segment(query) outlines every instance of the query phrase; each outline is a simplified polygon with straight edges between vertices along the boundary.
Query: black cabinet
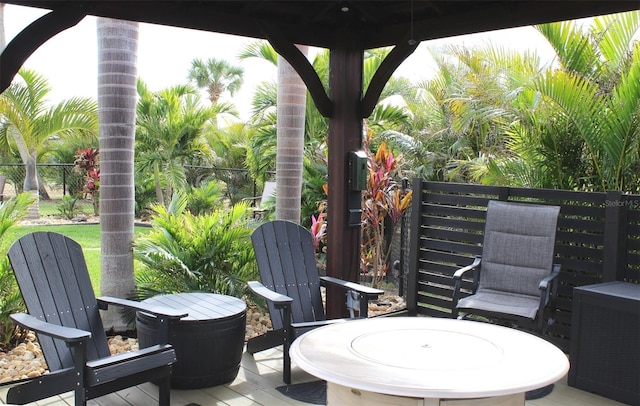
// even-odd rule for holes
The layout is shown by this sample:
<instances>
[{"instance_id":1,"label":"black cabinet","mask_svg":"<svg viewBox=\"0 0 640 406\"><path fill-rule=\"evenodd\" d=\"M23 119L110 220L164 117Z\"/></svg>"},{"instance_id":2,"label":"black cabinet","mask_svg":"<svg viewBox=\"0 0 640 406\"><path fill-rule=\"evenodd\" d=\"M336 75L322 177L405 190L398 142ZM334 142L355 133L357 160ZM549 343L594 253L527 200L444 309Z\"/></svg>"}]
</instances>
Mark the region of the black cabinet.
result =
<instances>
[{"instance_id":1,"label":"black cabinet","mask_svg":"<svg viewBox=\"0 0 640 406\"><path fill-rule=\"evenodd\" d=\"M570 351L570 360L571 366L568 379L568 385L631 405L640 405L640 285L621 282L610 282L600 284L577 287L573 289L573 306Z\"/></svg>"}]
</instances>

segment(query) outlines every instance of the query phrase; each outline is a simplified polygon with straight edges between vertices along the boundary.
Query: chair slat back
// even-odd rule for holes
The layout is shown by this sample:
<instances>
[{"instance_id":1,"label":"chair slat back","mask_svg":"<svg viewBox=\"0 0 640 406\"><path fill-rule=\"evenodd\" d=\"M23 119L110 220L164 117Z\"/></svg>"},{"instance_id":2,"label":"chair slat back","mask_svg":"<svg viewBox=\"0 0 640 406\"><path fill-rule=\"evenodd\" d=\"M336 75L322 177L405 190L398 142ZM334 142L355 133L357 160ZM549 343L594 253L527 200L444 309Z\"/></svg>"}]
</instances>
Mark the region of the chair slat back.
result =
<instances>
[{"instance_id":1,"label":"chair slat back","mask_svg":"<svg viewBox=\"0 0 640 406\"><path fill-rule=\"evenodd\" d=\"M538 282L552 271L556 230L559 211L559 206L552 206L493 201L488 203L482 257L482 274L480 281L479 289L489 289L510 292L535 296L539 296Z\"/></svg>"},{"instance_id":2,"label":"chair slat back","mask_svg":"<svg viewBox=\"0 0 640 406\"><path fill-rule=\"evenodd\" d=\"M268 288L292 298L292 321L296 322L326 320L321 296L319 276L314 253L311 233L303 227L292 222L277 220L260 225L252 234L252 241L256 259L262 283ZM275 309L270 302L269 307L273 329L279 329L283 327L281 311Z\"/></svg>"},{"instance_id":3,"label":"chair slat back","mask_svg":"<svg viewBox=\"0 0 640 406\"><path fill-rule=\"evenodd\" d=\"M8 256L29 314L42 320L59 325L76 328L91 332L92 336L87 352L89 360L105 357L110 354L97 303L80 244L65 236L52 232L35 232L21 238L9 249ZM73 366L73 360L70 351L64 342L41 335L37 338L41 345L48 367L52 371Z\"/></svg>"}]
</instances>

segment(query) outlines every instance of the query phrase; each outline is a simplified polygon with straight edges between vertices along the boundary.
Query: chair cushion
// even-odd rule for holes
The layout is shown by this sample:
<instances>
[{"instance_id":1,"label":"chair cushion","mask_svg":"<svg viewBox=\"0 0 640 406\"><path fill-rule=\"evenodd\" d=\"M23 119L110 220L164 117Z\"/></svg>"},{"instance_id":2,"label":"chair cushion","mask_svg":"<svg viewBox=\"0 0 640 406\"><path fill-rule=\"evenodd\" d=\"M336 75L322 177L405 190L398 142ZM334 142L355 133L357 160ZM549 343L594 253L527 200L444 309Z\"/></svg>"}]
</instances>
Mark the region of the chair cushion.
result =
<instances>
[{"instance_id":1,"label":"chair cushion","mask_svg":"<svg viewBox=\"0 0 640 406\"><path fill-rule=\"evenodd\" d=\"M495 312L519 316L535 320L539 305L539 297L507 292L500 292L486 289L482 290L479 289L476 294L462 299L458 303L457 309L464 312L465 309L474 310L480 310L490 312Z\"/></svg>"},{"instance_id":2,"label":"chair cushion","mask_svg":"<svg viewBox=\"0 0 640 406\"><path fill-rule=\"evenodd\" d=\"M539 296L538 285L541 279L548 275L552 269L554 255L555 235L559 210L559 206L547 206L494 201L490 201L488 206L482 257L482 272L480 282L480 288L517 294Z\"/></svg>"}]
</instances>

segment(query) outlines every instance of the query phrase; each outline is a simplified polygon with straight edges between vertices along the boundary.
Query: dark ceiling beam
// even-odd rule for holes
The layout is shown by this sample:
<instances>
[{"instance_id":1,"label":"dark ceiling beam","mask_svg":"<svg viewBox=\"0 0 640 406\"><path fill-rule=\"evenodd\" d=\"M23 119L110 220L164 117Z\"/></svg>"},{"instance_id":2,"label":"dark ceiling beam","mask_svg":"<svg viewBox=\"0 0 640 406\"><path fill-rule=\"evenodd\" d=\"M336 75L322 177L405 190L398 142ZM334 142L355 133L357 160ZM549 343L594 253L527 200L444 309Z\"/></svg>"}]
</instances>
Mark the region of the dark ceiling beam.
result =
<instances>
[{"instance_id":1,"label":"dark ceiling beam","mask_svg":"<svg viewBox=\"0 0 640 406\"><path fill-rule=\"evenodd\" d=\"M426 17L416 13L413 23L413 37L419 41L423 41L468 34L540 24L556 21L563 21L636 10L640 9L640 0L610 0L606 1L584 0L564 0L562 1L526 1L470 2L470 7L460 9L454 13L448 13L434 17L430 15ZM365 49L376 47L393 45L389 40L406 34L411 21L408 15L405 21L381 27L377 30L372 30L364 41Z\"/></svg>"},{"instance_id":2,"label":"dark ceiling beam","mask_svg":"<svg viewBox=\"0 0 640 406\"><path fill-rule=\"evenodd\" d=\"M10 85L13 79L19 70L32 53L48 40L62 31L74 26L84 18L85 14L80 9L60 9L46 14L32 23L20 32L6 47L0 55L0 93L7 89Z\"/></svg>"},{"instance_id":3,"label":"dark ceiling beam","mask_svg":"<svg viewBox=\"0 0 640 406\"><path fill-rule=\"evenodd\" d=\"M329 98L321 81L317 73L309 61L292 42L285 37L278 29L272 26L263 25L262 28L266 37L278 54L288 61L291 66L296 70L305 84L319 112L325 117L331 117L334 111L332 102Z\"/></svg>"},{"instance_id":4,"label":"dark ceiling beam","mask_svg":"<svg viewBox=\"0 0 640 406\"><path fill-rule=\"evenodd\" d=\"M386 84L400 64L405 61L407 57L413 53L420 43L406 36L406 38L396 45L383 61L375 73L360 104L359 112L361 117L365 118L370 116L378 102L381 94Z\"/></svg>"},{"instance_id":5,"label":"dark ceiling beam","mask_svg":"<svg viewBox=\"0 0 640 406\"><path fill-rule=\"evenodd\" d=\"M83 0L71 1L49 0L2 0L6 3L53 9L73 7L84 10L85 14L244 36L252 38L265 38L260 24L274 26L294 43L331 49L341 42L335 33L345 28L356 34L363 49L369 49L395 45L394 41L406 35L413 19L414 38L419 41L543 23L553 21L561 21L640 9L640 1L636 0L482 0L465 0L451 1L443 0L421 1L355 1L344 3L351 6L347 12L342 11L339 1L313 2L309 1L257 0L180 1L176 0L154 2L135 0Z\"/></svg>"}]
</instances>

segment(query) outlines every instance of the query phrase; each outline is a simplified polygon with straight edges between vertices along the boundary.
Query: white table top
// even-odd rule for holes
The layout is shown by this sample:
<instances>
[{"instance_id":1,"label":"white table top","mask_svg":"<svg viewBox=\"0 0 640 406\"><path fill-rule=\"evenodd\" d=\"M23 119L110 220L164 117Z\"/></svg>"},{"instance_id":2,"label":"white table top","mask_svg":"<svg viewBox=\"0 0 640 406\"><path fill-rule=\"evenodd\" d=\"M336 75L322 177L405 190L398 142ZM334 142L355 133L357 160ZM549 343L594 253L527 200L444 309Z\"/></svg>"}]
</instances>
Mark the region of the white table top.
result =
<instances>
[{"instance_id":1,"label":"white table top","mask_svg":"<svg viewBox=\"0 0 640 406\"><path fill-rule=\"evenodd\" d=\"M538 337L517 330L474 321L420 317L381 317L349 321L330 325L313 330L301 336L292 343L290 353L293 361L304 370L321 379L347 387L384 394L420 398L469 398L488 397L520 393L546 386L559 380L568 372L569 363L566 355L557 347Z\"/></svg>"}]
</instances>

